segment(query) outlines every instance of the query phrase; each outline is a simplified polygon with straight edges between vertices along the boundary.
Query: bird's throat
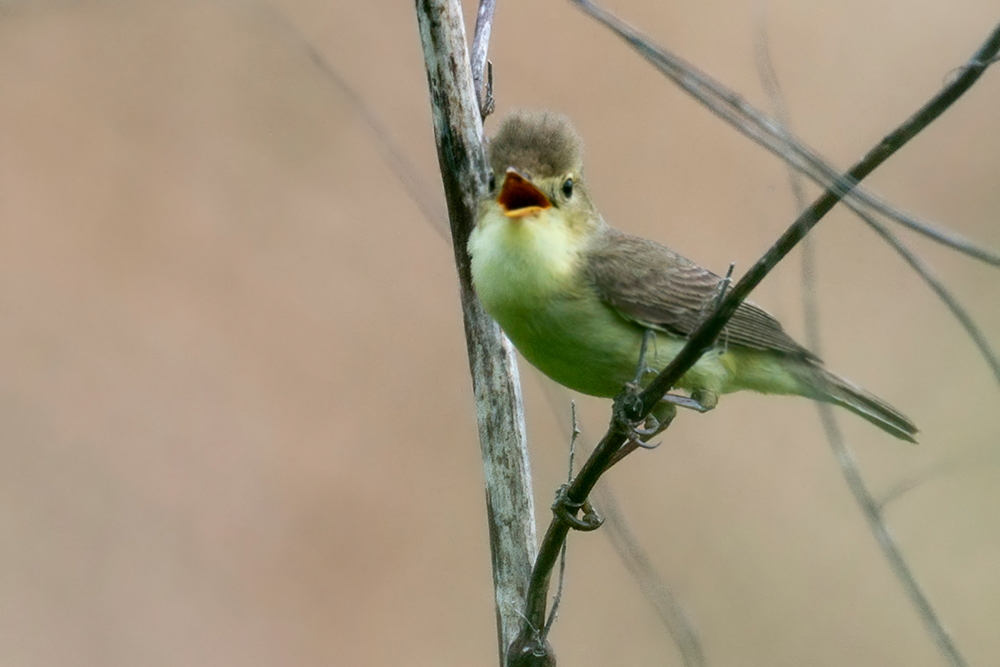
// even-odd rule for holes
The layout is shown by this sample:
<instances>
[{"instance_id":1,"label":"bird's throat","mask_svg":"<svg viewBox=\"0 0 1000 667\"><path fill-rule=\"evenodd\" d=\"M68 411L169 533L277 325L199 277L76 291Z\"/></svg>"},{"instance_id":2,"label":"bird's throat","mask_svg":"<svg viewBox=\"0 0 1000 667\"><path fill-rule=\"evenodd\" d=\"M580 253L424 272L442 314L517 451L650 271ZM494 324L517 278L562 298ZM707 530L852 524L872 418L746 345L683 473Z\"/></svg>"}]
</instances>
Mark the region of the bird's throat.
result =
<instances>
[{"instance_id":1,"label":"bird's throat","mask_svg":"<svg viewBox=\"0 0 1000 667\"><path fill-rule=\"evenodd\" d=\"M497 207L483 216L470 236L469 249L472 260L472 271L475 287L486 309L497 318L497 310L531 308L564 292L575 284L584 260L581 241L560 216L561 212L554 209L543 210L529 216L510 218Z\"/></svg>"}]
</instances>

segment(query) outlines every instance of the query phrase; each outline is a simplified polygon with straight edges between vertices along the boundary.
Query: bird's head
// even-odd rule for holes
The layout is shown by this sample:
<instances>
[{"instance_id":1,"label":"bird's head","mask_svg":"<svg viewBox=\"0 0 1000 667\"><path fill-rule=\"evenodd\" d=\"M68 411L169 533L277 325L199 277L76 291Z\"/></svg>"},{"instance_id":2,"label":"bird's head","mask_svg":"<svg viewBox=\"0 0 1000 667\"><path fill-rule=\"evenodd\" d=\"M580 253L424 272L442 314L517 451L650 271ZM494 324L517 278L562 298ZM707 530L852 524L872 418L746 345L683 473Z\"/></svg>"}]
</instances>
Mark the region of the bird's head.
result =
<instances>
[{"instance_id":1,"label":"bird's head","mask_svg":"<svg viewBox=\"0 0 1000 667\"><path fill-rule=\"evenodd\" d=\"M591 200L584 181L582 142L566 117L549 112L514 112L504 119L497 133L488 143L490 171L488 190L481 204L480 219L502 220L512 224L533 223L565 226L563 232L571 236L586 236L601 222Z\"/></svg>"}]
</instances>

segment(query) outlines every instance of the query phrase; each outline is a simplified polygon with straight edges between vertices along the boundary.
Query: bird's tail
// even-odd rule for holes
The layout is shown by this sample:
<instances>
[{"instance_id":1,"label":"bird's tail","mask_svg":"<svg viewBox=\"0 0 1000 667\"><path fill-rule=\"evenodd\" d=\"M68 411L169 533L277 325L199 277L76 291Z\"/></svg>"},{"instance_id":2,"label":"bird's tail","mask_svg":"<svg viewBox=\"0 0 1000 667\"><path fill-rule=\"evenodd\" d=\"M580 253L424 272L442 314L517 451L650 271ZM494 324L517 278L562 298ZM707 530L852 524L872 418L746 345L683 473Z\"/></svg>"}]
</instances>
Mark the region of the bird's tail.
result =
<instances>
[{"instance_id":1,"label":"bird's tail","mask_svg":"<svg viewBox=\"0 0 1000 667\"><path fill-rule=\"evenodd\" d=\"M884 401L847 380L824 369L819 369L825 385L818 399L830 403L844 407L898 438L915 443L918 430L915 424L907 417Z\"/></svg>"}]
</instances>

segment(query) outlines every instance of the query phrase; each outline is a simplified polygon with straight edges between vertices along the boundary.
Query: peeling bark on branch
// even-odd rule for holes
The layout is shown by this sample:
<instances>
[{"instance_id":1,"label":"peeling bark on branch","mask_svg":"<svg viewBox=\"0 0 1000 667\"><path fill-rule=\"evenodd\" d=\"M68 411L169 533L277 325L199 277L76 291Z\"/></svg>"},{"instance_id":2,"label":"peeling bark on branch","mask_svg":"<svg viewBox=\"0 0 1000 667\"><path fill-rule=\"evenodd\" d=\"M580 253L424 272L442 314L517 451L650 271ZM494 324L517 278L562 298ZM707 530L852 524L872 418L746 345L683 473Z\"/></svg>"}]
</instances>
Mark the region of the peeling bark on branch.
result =
<instances>
[{"instance_id":1,"label":"peeling bark on branch","mask_svg":"<svg viewBox=\"0 0 1000 667\"><path fill-rule=\"evenodd\" d=\"M474 293L466 244L474 223L479 196L485 192L487 174L482 122L470 66L460 2L456 0L417 0L416 9L428 78L438 156L447 202L461 297L483 457L500 649L500 665L504 664L505 650L520 629L522 608L537 548L521 394L513 348L495 323L483 310Z\"/></svg>"}]
</instances>

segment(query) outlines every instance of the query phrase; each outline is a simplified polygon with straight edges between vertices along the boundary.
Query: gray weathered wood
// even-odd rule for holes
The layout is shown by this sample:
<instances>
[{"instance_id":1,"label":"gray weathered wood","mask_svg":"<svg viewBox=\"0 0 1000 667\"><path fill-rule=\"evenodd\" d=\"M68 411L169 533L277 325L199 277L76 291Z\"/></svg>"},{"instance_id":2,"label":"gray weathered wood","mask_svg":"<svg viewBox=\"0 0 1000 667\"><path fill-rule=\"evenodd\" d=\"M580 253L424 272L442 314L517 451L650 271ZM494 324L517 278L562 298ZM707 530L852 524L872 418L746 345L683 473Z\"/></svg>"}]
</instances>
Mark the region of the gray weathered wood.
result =
<instances>
[{"instance_id":1,"label":"gray weathered wood","mask_svg":"<svg viewBox=\"0 0 1000 667\"><path fill-rule=\"evenodd\" d=\"M513 349L496 324L483 310L474 293L466 244L475 219L478 197L485 192L487 175L482 122L473 83L460 2L456 0L417 0L416 8L428 77L438 155L447 201L458 274L483 457L501 659L503 666L505 649L521 627L520 614L537 548L520 387Z\"/></svg>"}]
</instances>

